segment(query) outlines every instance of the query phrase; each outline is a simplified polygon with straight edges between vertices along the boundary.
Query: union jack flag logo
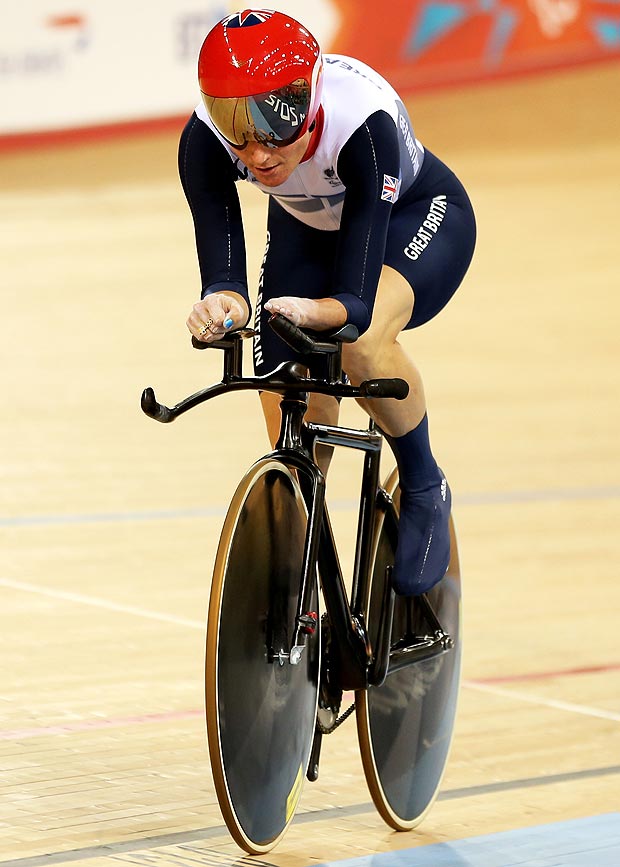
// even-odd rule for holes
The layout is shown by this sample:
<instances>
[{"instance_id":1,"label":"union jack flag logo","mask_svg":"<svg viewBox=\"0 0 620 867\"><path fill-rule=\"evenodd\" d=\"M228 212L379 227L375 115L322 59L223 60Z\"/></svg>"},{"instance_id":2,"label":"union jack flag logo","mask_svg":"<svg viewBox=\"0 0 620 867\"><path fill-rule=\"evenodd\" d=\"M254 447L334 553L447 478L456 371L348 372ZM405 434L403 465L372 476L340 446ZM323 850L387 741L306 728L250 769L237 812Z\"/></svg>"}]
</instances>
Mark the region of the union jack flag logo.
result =
<instances>
[{"instance_id":1,"label":"union jack flag logo","mask_svg":"<svg viewBox=\"0 0 620 867\"><path fill-rule=\"evenodd\" d=\"M271 10L245 10L229 16L222 22L229 27L241 27L250 26L263 23L272 17L273 13Z\"/></svg>"},{"instance_id":2,"label":"union jack flag logo","mask_svg":"<svg viewBox=\"0 0 620 867\"><path fill-rule=\"evenodd\" d=\"M387 201L393 203L397 201L400 187L400 179L395 177L384 174L383 185L381 196L381 200Z\"/></svg>"}]
</instances>

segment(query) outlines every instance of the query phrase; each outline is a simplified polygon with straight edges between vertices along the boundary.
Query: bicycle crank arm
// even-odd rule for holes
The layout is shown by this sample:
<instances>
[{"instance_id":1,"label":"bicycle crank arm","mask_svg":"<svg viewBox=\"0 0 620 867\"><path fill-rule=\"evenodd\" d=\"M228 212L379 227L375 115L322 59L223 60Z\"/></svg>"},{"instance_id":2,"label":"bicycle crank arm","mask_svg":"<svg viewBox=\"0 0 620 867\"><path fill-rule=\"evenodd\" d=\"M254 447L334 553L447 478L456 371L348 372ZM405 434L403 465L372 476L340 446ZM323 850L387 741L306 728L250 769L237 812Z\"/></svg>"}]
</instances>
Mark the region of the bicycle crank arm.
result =
<instances>
[{"instance_id":1,"label":"bicycle crank arm","mask_svg":"<svg viewBox=\"0 0 620 867\"><path fill-rule=\"evenodd\" d=\"M446 632L440 631L431 636L419 636L410 642L402 642L402 646L397 645L393 646L390 652L387 676L410 665L435 658L453 649L454 645L452 638Z\"/></svg>"}]
</instances>

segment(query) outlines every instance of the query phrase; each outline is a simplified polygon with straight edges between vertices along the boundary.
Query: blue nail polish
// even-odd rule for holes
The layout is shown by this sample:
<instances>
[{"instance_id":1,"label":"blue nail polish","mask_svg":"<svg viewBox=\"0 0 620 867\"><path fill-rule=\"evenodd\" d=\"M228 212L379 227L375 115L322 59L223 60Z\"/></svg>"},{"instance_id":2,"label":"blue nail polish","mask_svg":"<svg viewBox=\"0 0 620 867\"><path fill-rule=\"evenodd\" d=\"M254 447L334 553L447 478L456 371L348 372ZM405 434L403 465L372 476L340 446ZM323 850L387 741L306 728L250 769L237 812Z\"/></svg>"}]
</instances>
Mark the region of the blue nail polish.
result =
<instances>
[{"instance_id":1,"label":"blue nail polish","mask_svg":"<svg viewBox=\"0 0 620 867\"><path fill-rule=\"evenodd\" d=\"M228 329L233 325L233 321L231 318L227 318L224 322L224 327Z\"/></svg>"}]
</instances>

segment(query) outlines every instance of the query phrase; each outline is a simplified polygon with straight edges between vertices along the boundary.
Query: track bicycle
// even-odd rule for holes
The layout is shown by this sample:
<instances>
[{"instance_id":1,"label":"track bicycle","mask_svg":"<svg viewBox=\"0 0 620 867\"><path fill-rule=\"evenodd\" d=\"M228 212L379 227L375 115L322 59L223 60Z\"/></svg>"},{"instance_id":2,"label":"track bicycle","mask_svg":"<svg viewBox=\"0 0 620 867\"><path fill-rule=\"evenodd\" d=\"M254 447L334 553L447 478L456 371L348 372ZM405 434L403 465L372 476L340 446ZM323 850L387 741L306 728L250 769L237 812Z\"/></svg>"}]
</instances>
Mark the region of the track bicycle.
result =
<instances>
[{"instance_id":1,"label":"track bicycle","mask_svg":"<svg viewBox=\"0 0 620 867\"><path fill-rule=\"evenodd\" d=\"M454 525L450 517L451 558L446 575L428 594L408 598L396 596L389 581L398 537L399 487L395 469L383 484L379 482L382 435L372 421L364 431L305 421L310 393L317 392L341 398L404 399L409 387L400 379L369 380L355 387L342 374L342 345L357 338L357 330L349 324L335 332L308 333L276 313L269 325L295 350L297 360L284 362L266 376L243 376L243 343L255 333L245 328L208 344L193 340L195 347L223 350L223 379L169 408L158 402L151 387L142 392L142 410L164 424L205 401L238 390L268 391L281 395L281 428L275 449L254 463L239 483L226 515L216 556L208 613L205 673L207 739L216 792L225 823L238 846L252 854L263 854L279 842L293 818L305 779L317 780L322 737L334 731L354 709L364 773L374 804L387 824L398 831L416 827L433 803L446 765L455 717L461 658L461 582ZM363 461L353 573L349 588L343 576L326 503L326 483L315 457L318 444L361 450ZM355 704L342 714L343 694L353 691Z\"/></svg>"}]
</instances>

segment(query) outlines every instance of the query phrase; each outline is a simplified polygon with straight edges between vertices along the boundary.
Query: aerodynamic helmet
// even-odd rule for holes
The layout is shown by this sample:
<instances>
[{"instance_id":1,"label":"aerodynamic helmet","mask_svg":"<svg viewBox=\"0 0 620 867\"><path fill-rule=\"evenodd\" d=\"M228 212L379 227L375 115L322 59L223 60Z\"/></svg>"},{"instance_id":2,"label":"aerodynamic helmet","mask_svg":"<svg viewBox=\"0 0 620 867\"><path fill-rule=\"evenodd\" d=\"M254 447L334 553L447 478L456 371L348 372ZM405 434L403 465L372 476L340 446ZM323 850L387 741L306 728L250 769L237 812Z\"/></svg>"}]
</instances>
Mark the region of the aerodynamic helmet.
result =
<instances>
[{"instance_id":1,"label":"aerodynamic helmet","mask_svg":"<svg viewBox=\"0 0 620 867\"><path fill-rule=\"evenodd\" d=\"M295 141L311 127L320 105L322 85L322 54L317 41L303 25L284 13L263 9L238 12L223 19L209 32L201 48L198 65L199 84L204 104L213 123L222 136L235 148L240 149L253 140L274 147L285 146Z\"/></svg>"}]
</instances>

